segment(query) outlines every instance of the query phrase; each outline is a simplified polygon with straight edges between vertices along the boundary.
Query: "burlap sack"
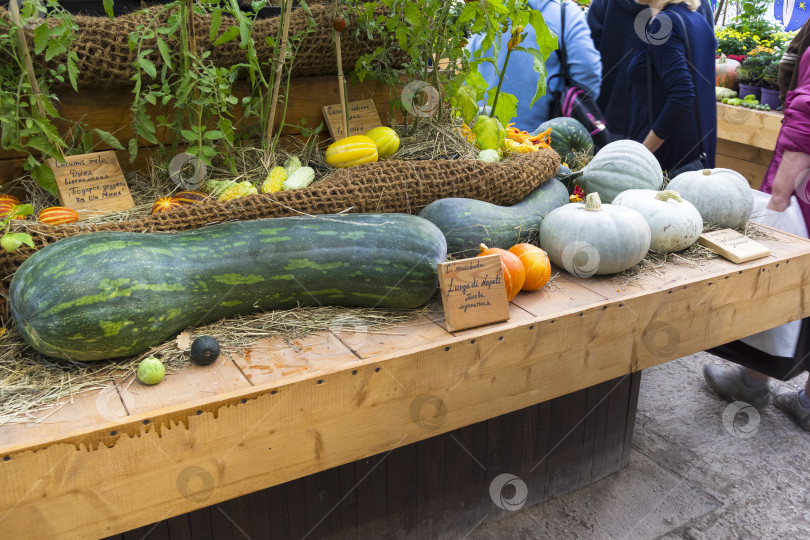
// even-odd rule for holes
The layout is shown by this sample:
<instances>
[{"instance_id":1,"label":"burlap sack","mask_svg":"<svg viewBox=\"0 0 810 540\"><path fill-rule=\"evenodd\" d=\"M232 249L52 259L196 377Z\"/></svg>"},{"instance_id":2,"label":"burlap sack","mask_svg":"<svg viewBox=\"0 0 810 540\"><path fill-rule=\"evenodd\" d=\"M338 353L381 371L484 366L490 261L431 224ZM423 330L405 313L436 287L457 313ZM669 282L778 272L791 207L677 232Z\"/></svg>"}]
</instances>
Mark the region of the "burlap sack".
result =
<instances>
[{"instance_id":1,"label":"burlap sack","mask_svg":"<svg viewBox=\"0 0 810 540\"><path fill-rule=\"evenodd\" d=\"M537 152L512 156L503 163L486 163L475 160L446 160L402 161L392 160L361 165L335 173L326 180L304 189L250 196L226 202L212 200L127 222L94 224L86 223L56 226L49 226L35 222L12 222L12 230L30 233L38 249L58 240L79 234L102 231L159 232L183 231L226 221L239 221L305 214L323 214L347 211L354 213L387 213L394 212L415 214L432 202L441 198L462 197L480 200L503 206L514 205L554 175L560 163L560 157L550 148ZM0 250L0 318L8 321L7 304L8 287L17 267L35 250L23 246L12 254Z\"/></svg>"},{"instance_id":2,"label":"burlap sack","mask_svg":"<svg viewBox=\"0 0 810 540\"><path fill-rule=\"evenodd\" d=\"M156 22L165 23L169 13L159 14L164 6L154 6L143 12L137 12L118 16L114 18L75 15L74 20L78 28L73 48L78 56L78 71L77 83L80 88L115 88L132 86L132 77L136 74L134 66L139 50L129 51L129 35L140 27L154 27ZM331 7L327 4L312 4L310 10L317 26L312 33L305 36L292 65L292 75L296 77L320 75L332 75L337 73L336 56L332 40ZM239 48L239 39L214 47L209 37L211 16L195 16L193 48L200 54L210 50L210 59L216 66L227 67L246 62L245 51ZM383 44L375 40L354 40L352 36L357 27L357 15L349 15L347 28L342 37L342 59L345 71L351 73L358 58ZM252 31L259 62L263 65L275 54L275 50L267 45L265 37L276 37L280 16L256 20ZM305 31L309 25L308 15L301 9L295 9L290 20L290 36ZM159 74L164 64L154 40L143 40L141 50L153 50L146 57L154 63ZM61 54L45 64L52 69L66 62L66 54ZM179 51L180 43L176 40L167 40L170 50ZM33 52L33 32L30 28L27 32L29 46ZM219 36L228 29L228 20L223 18ZM0 19L9 20L8 11L0 7ZM44 54L34 59L38 63L45 63ZM0 62L10 60L0 55Z\"/></svg>"}]
</instances>

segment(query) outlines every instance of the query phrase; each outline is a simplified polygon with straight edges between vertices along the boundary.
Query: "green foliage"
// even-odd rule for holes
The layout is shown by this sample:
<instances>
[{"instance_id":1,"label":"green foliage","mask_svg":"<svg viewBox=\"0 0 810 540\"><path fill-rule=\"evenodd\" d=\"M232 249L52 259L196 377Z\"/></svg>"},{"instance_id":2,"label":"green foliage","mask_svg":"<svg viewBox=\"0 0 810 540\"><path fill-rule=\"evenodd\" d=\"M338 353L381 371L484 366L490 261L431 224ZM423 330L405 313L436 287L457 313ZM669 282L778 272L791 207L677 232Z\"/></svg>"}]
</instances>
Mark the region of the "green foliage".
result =
<instances>
[{"instance_id":1,"label":"green foliage","mask_svg":"<svg viewBox=\"0 0 810 540\"><path fill-rule=\"evenodd\" d=\"M360 81L371 78L387 83L392 95L397 95L404 82L418 80L430 82L439 93L439 118L443 119L451 109L469 123L478 112L478 102L484 99L494 108L493 114L505 124L515 115L517 104L515 97L490 88L476 69L483 62L491 62L502 79L496 62L501 48L501 29L532 26L536 34L535 43L525 43L513 50L534 56L533 67L540 74L533 102L545 93L546 75L544 62L557 46L557 39L548 29L539 11L531 9L527 0L491 0L467 2L447 2L439 0L382 0L363 3L363 14L359 21L355 37L359 39L377 39L383 43L373 51L359 58L355 66L355 74ZM482 48L472 53L466 49L467 35L483 34ZM407 118L407 107L395 98L392 105ZM374 12L379 3L391 11L387 16ZM442 60L441 66L455 66L456 70L432 69Z\"/></svg>"},{"instance_id":2,"label":"green foliage","mask_svg":"<svg viewBox=\"0 0 810 540\"><path fill-rule=\"evenodd\" d=\"M132 108L135 132L151 144L159 144L157 131L165 127L178 135L171 143L174 150L180 144L187 144L186 152L197 156L208 165L218 153L217 146L238 146L240 138L259 138L262 146L275 147L279 135L272 141L263 140L271 107L270 93L276 80L276 56L260 63L252 31L258 12L269 3L265 0L253 2L249 11L244 12L236 0L201 0L191 3L186 0L177 0L166 5L143 25L139 26L129 37L130 50L137 52L134 97ZM236 40L244 53L243 61L227 68L215 66L210 59L210 51L198 52L192 40L190 19L194 13L200 16L210 15L208 38L212 46L217 47ZM249 79L250 95L241 99L243 123L239 134L234 130L233 108L241 102L233 93L233 85L240 77ZM308 5L302 0L299 7L310 14L308 29L288 37L288 65L291 63L304 37L315 28ZM264 38L269 46L274 47L282 40L283 16L276 35ZM156 105L164 106L170 113L165 116L155 116L149 111ZM286 115L287 90L279 97L283 104L282 120ZM131 161L135 159L138 146L134 139L130 144ZM160 70L152 60L157 54L162 60ZM287 70L285 89L289 88L291 70ZM146 47L154 41L157 50ZM180 48L172 47L170 43L180 43ZM250 118L256 118L258 122L246 122Z\"/></svg>"},{"instance_id":3,"label":"green foliage","mask_svg":"<svg viewBox=\"0 0 810 540\"><path fill-rule=\"evenodd\" d=\"M122 147L112 134L98 130L88 130L79 122L63 120L69 127L68 137L62 136L54 124L60 117L56 107L57 98L51 88L68 83L77 91L78 57L71 48L75 39L77 27L71 14L61 8L56 0L47 0L46 5L40 8L33 2L24 3L20 12L21 26L15 25L10 19L0 19L0 53L7 61L0 64L0 146L4 150L18 151L25 154L24 167L43 189L56 196L57 192L54 175L51 169L43 163L42 158L50 158L63 162L64 156L72 153L92 151L93 140L99 140L116 148ZM39 90L38 94L28 75L25 57L17 35L24 28L33 26L33 49L28 52L36 58L34 74ZM61 60L54 68L39 67L45 61L49 62L55 59Z\"/></svg>"},{"instance_id":4,"label":"green foliage","mask_svg":"<svg viewBox=\"0 0 810 540\"><path fill-rule=\"evenodd\" d=\"M28 233L13 233L9 231L9 224L16 216L27 216L33 214L35 210L31 204L16 205L0 225L3 232L2 237L0 237L0 246L4 250L9 253L14 251L24 244L34 248L33 238Z\"/></svg>"},{"instance_id":5,"label":"green foliage","mask_svg":"<svg viewBox=\"0 0 810 540\"><path fill-rule=\"evenodd\" d=\"M740 83L755 85L775 85L781 54L775 53L761 52L755 55L747 57L736 70Z\"/></svg>"},{"instance_id":6,"label":"green foliage","mask_svg":"<svg viewBox=\"0 0 810 540\"><path fill-rule=\"evenodd\" d=\"M772 5L772 0L743 0L740 4L741 8L738 14L728 26L728 27L744 33L750 33L758 36L762 39L768 39L771 35L780 31L779 26L765 18ZM730 53L726 52L726 54L746 54L744 53Z\"/></svg>"}]
</instances>

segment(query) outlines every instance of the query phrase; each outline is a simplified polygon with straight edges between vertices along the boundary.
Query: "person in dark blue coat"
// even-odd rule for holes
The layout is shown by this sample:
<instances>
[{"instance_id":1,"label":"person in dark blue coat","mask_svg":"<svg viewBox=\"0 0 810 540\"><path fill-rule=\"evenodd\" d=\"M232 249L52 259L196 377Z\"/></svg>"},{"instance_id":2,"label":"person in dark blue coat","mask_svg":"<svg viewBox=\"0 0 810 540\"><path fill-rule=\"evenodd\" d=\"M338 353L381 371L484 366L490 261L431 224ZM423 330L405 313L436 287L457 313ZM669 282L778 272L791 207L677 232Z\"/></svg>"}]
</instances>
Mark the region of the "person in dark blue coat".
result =
<instances>
[{"instance_id":1,"label":"person in dark blue coat","mask_svg":"<svg viewBox=\"0 0 810 540\"><path fill-rule=\"evenodd\" d=\"M713 28L697 10L701 0L637 0L651 8L652 17L644 32L639 32L643 41L635 50L627 70L630 86L630 100L632 105L629 110L627 135L652 151L670 179L685 171L714 167L716 147L715 49L716 45Z\"/></svg>"},{"instance_id":2,"label":"person in dark blue coat","mask_svg":"<svg viewBox=\"0 0 810 540\"><path fill-rule=\"evenodd\" d=\"M592 0L587 13L587 20L595 46L602 58L603 72L600 94L597 103L604 112L607 126L616 139L626 138L628 117L631 106L626 68L633 56L633 52L642 42L635 28L636 19L642 11L649 10L648 6L638 4L633 0ZM706 19L709 24L713 26L713 19L710 0L702 0L698 10Z\"/></svg>"}]
</instances>

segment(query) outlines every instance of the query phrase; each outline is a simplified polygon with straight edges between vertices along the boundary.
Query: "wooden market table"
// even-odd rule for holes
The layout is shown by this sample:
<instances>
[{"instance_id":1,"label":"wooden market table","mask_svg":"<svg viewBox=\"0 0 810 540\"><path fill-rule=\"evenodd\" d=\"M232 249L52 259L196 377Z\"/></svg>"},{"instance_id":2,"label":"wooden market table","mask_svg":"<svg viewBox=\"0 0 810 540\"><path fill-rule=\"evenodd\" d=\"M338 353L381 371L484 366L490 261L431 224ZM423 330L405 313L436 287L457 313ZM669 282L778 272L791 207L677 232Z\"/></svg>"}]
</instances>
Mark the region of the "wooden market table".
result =
<instances>
[{"instance_id":1,"label":"wooden market table","mask_svg":"<svg viewBox=\"0 0 810 540\"><path fill-rule=\"evenodd\" d=\"M745 176L752 188L759 189L771 160L783 117L782 112L772 111L758 111L731 105L717 103L717 147L716 166L734 170Z\"/></svg>"},{"instance_id":2,"label":"wooden market table","mask_svg":"<svg viewBox=\"0 0 810 540\"><path fill-rule=\"evenodd\" d=\"M810 241L774 231L774 239L760 240L773 250L770 257L738 265L717 258L698 267L668 264L658 274L622 287L610 278L557 277L554 288L519 295L510 305L510 321L448 334L435 314L377 335L346 326L288 344L269 338L205 368L192 367L154 387L114 380L104 390L79 394L72 403L41 415L42 422L0 427L0 529L4 538L99 537L132 531L136 538L460 537L483 521L505 514L512 503L532 504L587 484L623 467L629 459L640 371L810 314ZM499 481L500 500L489 489Z\"/></svg>"}]
</instances>

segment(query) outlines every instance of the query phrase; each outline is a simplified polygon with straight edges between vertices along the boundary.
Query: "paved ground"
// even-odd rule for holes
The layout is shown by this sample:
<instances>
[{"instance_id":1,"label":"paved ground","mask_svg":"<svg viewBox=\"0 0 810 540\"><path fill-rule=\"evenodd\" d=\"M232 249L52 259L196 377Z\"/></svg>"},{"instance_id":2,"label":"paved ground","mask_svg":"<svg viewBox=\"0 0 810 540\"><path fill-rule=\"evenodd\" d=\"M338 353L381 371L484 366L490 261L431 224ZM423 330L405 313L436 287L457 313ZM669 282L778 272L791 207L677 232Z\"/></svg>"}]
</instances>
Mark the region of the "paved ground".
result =
<instances>
[{"instance_id":1,"label":"paved ground","mask_svg":"<svg viewBox=\"0 0 810 540\"><path fill-rule=\"evenodd\" d=\"M706 353L700 353L644 371L642 377L633 451L629 467L610 477L578 491L517 512L473 531L468 538L478 540L513 538L527 539L576 538L685 539L694 540L810 538L810 434L799 429L792 420L771 405L749 418L743 413L737 415L737 425L729 421L735 411L705 387L701 372L703 363L720 360ZM805 374L783 385L804 386Z\"/></svg>"}]
</instances>

